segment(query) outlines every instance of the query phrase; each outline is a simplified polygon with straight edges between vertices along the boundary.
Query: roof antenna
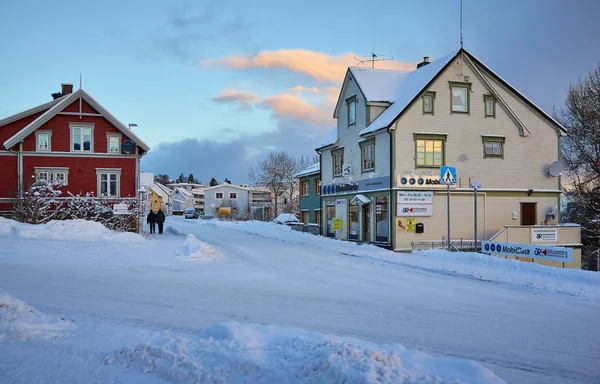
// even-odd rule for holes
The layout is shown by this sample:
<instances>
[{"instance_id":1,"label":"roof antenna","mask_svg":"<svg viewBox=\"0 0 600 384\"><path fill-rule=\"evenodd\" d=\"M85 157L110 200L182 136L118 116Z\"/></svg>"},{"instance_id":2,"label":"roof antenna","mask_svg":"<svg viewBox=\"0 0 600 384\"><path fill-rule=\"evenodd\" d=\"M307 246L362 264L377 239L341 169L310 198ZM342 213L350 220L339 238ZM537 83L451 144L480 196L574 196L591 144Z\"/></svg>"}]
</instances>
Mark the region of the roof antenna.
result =
<instances>
[{"instance_id":1,"label":"roof antenna","mask_svg":"<svg viewBox=\"0 0 600 384\"><path fill-rule=\"evenodd\" d=\"M82 87L82 75L80 72L80 90Z\"/></svg>"},{"instance_id":2,"label":"roof antenna","mask_svg":"<svg viewBox=\"0 0 600 384\"><path fill-rule=\"evenodd\" d=\"M460 44L462 50L463 48L463 0L461 0L460 3Z\"/></svg>"},{"instance_id":3,"label":"roof antenna","mask_svg":"<svg viewBox=\"0 0 600 384\"><path fill-rule=\"evenodd\" d=\"M385 55L379 55L375 53L374 45L375 43L375 17L373 17L373 29L372 46L372 50L369 55L361 56L353 56L358 62L356 66L360 66L366 63L370 63L372 69L376 68L375 67L375 62L380 61L394 60L391 58L384 58Z\"/></svg>"}]
</instances>

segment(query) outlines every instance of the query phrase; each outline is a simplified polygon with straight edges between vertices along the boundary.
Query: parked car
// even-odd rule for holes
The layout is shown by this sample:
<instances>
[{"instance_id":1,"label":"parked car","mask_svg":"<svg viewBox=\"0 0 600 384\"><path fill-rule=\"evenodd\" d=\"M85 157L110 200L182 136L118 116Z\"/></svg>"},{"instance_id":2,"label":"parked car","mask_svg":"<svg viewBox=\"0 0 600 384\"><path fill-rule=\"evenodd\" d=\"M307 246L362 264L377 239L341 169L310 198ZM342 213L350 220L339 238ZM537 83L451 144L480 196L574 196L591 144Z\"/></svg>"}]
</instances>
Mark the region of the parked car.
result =
<instances>
[{"instance_id":1,"label":"parked car","mask_svg":"<svg viewBox=\"0 0 600 384\"><path fill-rule=\"evenodd\" d=\"M198 219L199 215L198 214L194 208L187 208L185 211L185 216L184 214L185 219Z\"/></svg>"},{"instance_id":2,"label":"parked car","mask_svg":"<svg viewBox=\"0 0 600 384\"><path fill-rule=\"evenodd\" d=\"M281 214L272 221L278 224L294 225L301 224L302 224L294 214Z\"/></svg>"}]
</instances>

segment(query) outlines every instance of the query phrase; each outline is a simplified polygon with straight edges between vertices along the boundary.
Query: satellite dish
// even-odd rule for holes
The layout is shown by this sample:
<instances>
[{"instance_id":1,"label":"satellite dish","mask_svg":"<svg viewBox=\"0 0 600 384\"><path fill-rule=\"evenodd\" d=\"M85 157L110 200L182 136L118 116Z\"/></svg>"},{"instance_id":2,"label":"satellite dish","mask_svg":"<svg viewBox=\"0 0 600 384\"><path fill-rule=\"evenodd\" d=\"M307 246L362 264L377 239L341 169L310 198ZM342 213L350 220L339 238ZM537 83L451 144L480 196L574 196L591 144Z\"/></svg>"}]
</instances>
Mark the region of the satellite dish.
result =
<instances>
[{"instance_id":1,"label":"satellite dish","mask_svg":"<svg viewBox=\"0 0 600 384\"><path fill-rule=\"evenodd\" d=\"M122 151L127 154L131 154L135 152L135 146L134 142L130 140L127 140L122 143Z\"/></svg>"},{"instance_id":2,"label":"satellite dish","mask_svg":"<svg viewBox=\"0 0 600 384\"><path fill-rule=\"evenodd\" d=\"M549 165L548 174L553 177L557 177L561 175L562 168L562 164L557 160L555 160Z\"/></svg>"}]
</instances>

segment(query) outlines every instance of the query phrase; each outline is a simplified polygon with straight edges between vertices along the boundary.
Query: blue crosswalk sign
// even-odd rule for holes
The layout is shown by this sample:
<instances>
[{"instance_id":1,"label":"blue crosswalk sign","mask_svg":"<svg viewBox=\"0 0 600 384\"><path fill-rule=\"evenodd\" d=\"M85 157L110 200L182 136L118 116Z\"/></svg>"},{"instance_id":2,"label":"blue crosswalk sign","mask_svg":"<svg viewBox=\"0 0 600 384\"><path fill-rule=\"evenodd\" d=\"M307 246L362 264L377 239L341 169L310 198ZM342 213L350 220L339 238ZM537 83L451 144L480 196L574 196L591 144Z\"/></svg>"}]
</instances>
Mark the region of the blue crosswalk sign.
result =
<instances>
[{"instance_id":1,"label":"blue crosswalk sign","mask_svg":"<svg viewBox=\"0 0 600 384\"><path fill-rule=\"evenodd\" d=\"M440 184L445 185L455 185L456 183L456 168L454 167L447 166L443 166L441 167L440 168Z\"/></svg>"}]
</instances>

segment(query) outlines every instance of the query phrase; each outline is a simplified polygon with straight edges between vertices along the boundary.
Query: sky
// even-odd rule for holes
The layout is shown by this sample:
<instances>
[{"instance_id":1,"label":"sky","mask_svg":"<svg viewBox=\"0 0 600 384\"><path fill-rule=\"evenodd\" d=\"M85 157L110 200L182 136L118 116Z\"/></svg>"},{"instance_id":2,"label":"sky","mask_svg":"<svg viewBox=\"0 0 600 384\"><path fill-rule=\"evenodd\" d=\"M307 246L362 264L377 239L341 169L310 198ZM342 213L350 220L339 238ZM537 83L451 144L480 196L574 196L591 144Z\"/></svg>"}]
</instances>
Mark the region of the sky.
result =
<instances>
[{"instance_id":1,"label":"sky","mask_svg":"<svg viewBox=\"0 0 600 384\"><path fill-rule=\"evenodd\" d=\"M248 171L271 150L283 150L295 156L315 154L314 149L336 125L332 115L346 68L360 63L356 58L375 53L391 60L377 63L377 68L412 70L424 55L434 60L459 48L460 0L404 1L379 1L373 7L362 1L313 1L293 2L271 1L105 1L94 3L66 0L47 1L29 0L21 1L7 0L0 5L0 85L0 119L48 101L64 81L78 88L81 73L83 88L125 124L136 123L135 131L152 149L142 160L142 172L166 173L172 178L191 173L202 182L229 178L235 183L248 183ZM600 24L595 20L600 12L600 2L593 0L509 0L501 2L463 0L463 46L549 114L562 106L570 85L588 73L600 60Z\"/></svg>"}]
</instances>

